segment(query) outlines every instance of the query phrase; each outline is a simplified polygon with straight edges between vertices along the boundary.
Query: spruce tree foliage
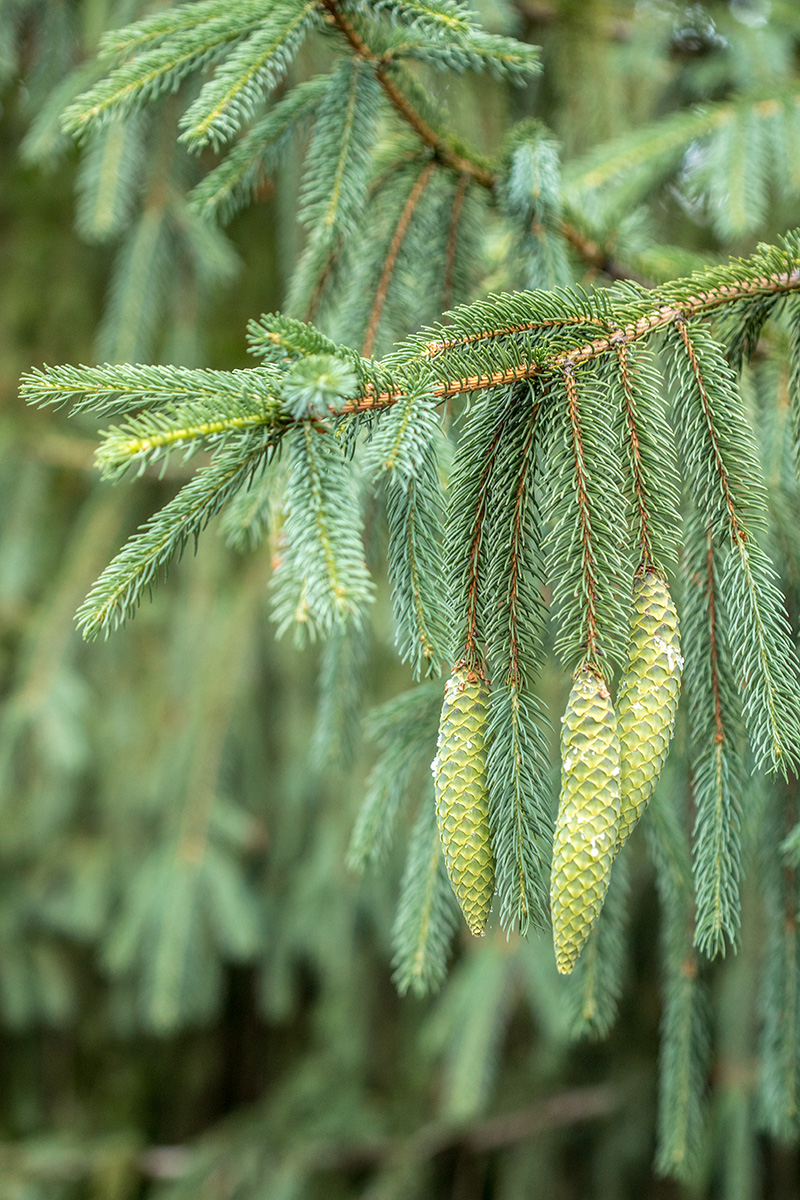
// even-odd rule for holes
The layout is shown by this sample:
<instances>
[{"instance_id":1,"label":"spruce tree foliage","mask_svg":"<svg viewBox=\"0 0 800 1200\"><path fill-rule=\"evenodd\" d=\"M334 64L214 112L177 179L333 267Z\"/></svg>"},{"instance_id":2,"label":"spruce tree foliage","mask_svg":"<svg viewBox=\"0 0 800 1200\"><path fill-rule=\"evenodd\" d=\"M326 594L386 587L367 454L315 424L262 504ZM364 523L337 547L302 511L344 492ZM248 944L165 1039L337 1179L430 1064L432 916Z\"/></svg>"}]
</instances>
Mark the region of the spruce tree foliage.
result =
<instances>
[{"instance_id":1,"label":"spruce tree foliage","mask_svg":"<svg viewBox=\"0 0 800 1200\"><path fill-rule=\"evenodd\" d=\"M492 858L496 921L509 940L462 958L438 1016L445 1083L441 1117L460 1123L478 1114L489 1093L515 993L551 1024L554 1048L574 1032L603 1037L612 1028L624 989L627 876L631 846L606 798L632 768L625 746L641 749L633 718L620 745L612 729L615 701L640 689L655 709L664 680L647 660L634 668L629 640L642 581L656 583L678 605L680 645L663 650L671 669L686 660L673 761L643 818L661 905L661 966L664 974L657 1169L692 1185L702 1178L711 1051L708 960L740 945L740 885L748 869L763 881L765 965L759 1013L760 1083L743 1120L785 1142L797 1136L795 776L800 761L800 676L796 647L799 239L785 153L799 117L791 56L765 53L800 34L792 11L739 30L734 6L690 29L713 60L702 108L687 107L577 156L562 170L558 137L541 121L520 121L498 155L482 155L446 127L437 80L477 71L505 87L529 85L541 69L541 54L522 39L485 32L472 11L452 1L291 0L222 5L218 0L172 6L104 34L99 59L59 85L58 109L45 106L28 137L28 157L62 146L54 114L65 108L61 129L83 144L76 226L86 240L119 240L95 366L31 369L22 380L24 398L107 420L96 461L106 479L162 473L180 480L174 496L145 520L93 584L78 614L87 637L108 634L128 619L190 542L218 515L230 545L271 543L271 611L279 631L302 643L326 639L318 746L337 703L358 707L354 643L364 646L385 556L398 655L420 682L375 722L384 751L369 783L350 847L350 864L383 862L407 808L413 822L394 925L394 975L399 989L422 996L442 983L460 921L436 839L434 787L424 784L445 691L482 696L456 731L440 721L450 762L458 764L445 782L435 773L440 807L461 801L480 774L480 867ZM242 581L239 598L194 620L218 623L220 708L186 717L191 801L178 829L153 849L117 909L102 961L110 977L134 982L133 1005L144 1028L163 1033L207 1018L219 1003L222 964L263 956L264 923L237 855L248 838L235 816L215 826L202 764L220 755L219 728L231 707L263 570ZM224 225L277 178L284 164L301 171L297 205L304 245L286 288L286 309L252 321L248 339L259 364L237 370L142 364L146 358L180 358L181 312L234 268ZM610 746L573 770L592 723L571 699L565 717L561 803L558 814L544 679L556 659L564 672L602 696ZM551 876L553 834L567 859L569 904L591 897L589 924L558 960L574 972L567 1018L552 1000L556 984L541 940L564 896L564 863ZM712 233L713 255L689 254L645 210L666 181ZM280 1163L238 1165L243 1188L301 1191L319 1167L290 1154ZM278 932L264 1009L278 1013L282 998L280 940L294 937L323 964L319 931ZM336 853L319 830L306 855L298 911L321 913L311 865ZM418 1158L375 1187L433 1195ZM583 845L568 825L601 807L608 846ZM460 901L474 872L467 845L447 864ZM677 26L651 13L650 45L680 43ZM287 1108L257 1118L268 1130L291 1116L304 1097L284 1099ZM476 768L469 719L479 724L487 755ZM191 154L211 148L220 159L203 176ZM231 1166L234 1143L214 1149L207 1161ZM654 786L667 754L650 750ZM341 911L321 923L335 941Z\"/></svg>"}]
</instances>

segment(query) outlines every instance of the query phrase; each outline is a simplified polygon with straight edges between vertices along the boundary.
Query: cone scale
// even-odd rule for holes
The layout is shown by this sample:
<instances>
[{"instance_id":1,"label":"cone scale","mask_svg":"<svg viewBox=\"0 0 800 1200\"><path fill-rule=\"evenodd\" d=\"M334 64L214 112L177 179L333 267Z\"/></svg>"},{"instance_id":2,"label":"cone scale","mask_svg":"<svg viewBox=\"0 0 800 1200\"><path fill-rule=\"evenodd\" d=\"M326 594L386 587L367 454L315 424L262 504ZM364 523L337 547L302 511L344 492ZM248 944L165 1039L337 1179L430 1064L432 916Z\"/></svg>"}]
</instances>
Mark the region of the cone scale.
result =
<instances>
[{"instance_id":1,"label":"cone scale","mask_svg":"<svg viewBox=\"0 0 800 1200\"><path fill-rule=\"evenodd\" d=\"M475 935L482 934L487 921L494 889L494 857L490 837L486 757L486 738L489 691L487 684L478 674L463 667L457 667L447 682L440 723L436 757L432 765L436 796L437 818L448 876L470 930Z\"/></svg>"},{"instance_id":2,"label":"cone scale","mask_svg":"<svg viewBox=\"0 0 800 1200\"><path fill-rule=\"evenodd\" d=\"M562 768L560 801L555 831L551 879L551 909L556 962L559 973L570 975L600 913L606 896L617 839L620 808L620 752L615 715L606 683L585 666L576 673L562 724L561 748Z\"/></svg>"},{"instance_id":3,"label":"cone scale","mask_svg":"<svg viewBox=\"0 0 800 1200\"><path fill-rule=\"evenodd\" d=\"M678 704L683 660L681 656L677 612L663 577L648 569L634 580L631 608L628 661L617 691L617 710L620 745L620 773L621 799L617 851L621 848L642 816L654 790L667 756Z\"/></svg>"}]
</instances>

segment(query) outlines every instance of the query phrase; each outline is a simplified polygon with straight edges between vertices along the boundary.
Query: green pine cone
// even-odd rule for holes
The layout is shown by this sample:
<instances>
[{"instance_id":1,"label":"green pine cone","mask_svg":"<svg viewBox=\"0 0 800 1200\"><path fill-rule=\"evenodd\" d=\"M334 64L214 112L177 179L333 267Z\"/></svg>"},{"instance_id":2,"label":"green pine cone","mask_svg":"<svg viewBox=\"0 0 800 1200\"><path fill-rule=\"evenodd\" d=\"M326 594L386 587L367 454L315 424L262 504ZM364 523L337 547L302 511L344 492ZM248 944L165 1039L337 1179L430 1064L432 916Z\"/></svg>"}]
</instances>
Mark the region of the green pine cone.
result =
<instances>
[{"instance_id":1,"label":"green pine cone","mask_svg":"<svg viewBox=\"0 0 800 1200\"><path fill-rule=\"evenodd\" d=\"M440 723L436 757L432 765L435 785L438 823L448 875L471 933L481 935L487 921L494 889L494 856L490 839L485 738L488 720L488 687L484 680L464 668L457 668L447 682Z\"/></svg>"},{"instance_id":2,"label":"green pine cone","mask_svg":"<svg viewBox=\"0 0 800 1200\"><path fill-rule=\"evenodd\" d=\"M563 721L561 742L562 768L561 794L554 838L551 884L551 907L557 968L561 974L570 974L603 906L615 851L620 807L620 753L616 719L608 689L603 680L584 667L575 677Z\"/></svg>"},{"instance_id":3,"label":"green pine cone","mask_svg":"<svg viewBox=\"0 0 800 1200\"><path fill-rule=\"evenodd\" d=\"M667 756L678 704L683 660L681 656L677 613L663 577L649 570L634 580L631 610L628 663L619 685L617 699L618 731L620 741L621 797L620 819L616 850L620 849L641 817L654 790Z\"/></svg>"}]
</instances>

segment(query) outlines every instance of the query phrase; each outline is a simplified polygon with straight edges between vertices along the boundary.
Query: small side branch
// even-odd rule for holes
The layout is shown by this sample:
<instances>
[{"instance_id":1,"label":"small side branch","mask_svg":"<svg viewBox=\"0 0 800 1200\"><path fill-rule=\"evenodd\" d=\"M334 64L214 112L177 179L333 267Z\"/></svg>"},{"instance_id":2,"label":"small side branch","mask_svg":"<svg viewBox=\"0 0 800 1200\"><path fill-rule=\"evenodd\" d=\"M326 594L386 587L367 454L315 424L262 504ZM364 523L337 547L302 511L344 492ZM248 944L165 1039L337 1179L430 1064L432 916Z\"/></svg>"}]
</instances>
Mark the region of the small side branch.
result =
<instances>
[{"instance_id":1,"label":"small side branch","mask_svg":"<svg viewBox=\"0 0 800 1200\"><path fill-rule=\"evenodd\" d=\"M471 178L466 174L462 174L459 179L454 196L449 225L445 259L445 272L442 296L442 306L445 311L450 308L453 286L453 278L460 225L464 202Z\"/></svg>"},{"instance_id":2,"label":"small side branch","mask_svg":"<svg viewBox=\"0 0 800 1200\"><path fill-rule=\"evenodd\" d=\"M530 454L540 407L539 402L533 408L520 458L521 463L515 496L511 546L508 600L508 611L510 642L508 681L514 688L519 686L522 674L519 662L519 587L522 574L525 537L523 519L531 469Z\"/></svg>"},{"instance_id":3,"label":"small side branch","mask_svg":"<svg viewBox=\"0 0 800 1200\"><path fill-rule=\"evenodd\" d=\"M393 235L378 284L363 344L362 353L363 357L370 357L377 334L383 309L399 255L415 210L425 189L435 169L435 161L431 160L423 169L411 190L402 211Z\"/></svg>"},{"instance_id":4,"label":"small side branch","mask_svg":"<svg viewBox=\"0 0 800 1200\"><path fill-rule=\"evenodd\" d=\"M478 499L474 517L468 562L467 605L467 630L462 658L467 666L477 670L482 660L477 644L479 632L479 578L480 560L490 487L495 465L497 450L505 428L505 420L500 420L488 449L481 475L478 492Z\"/></svg>"},{"instance_id":5,"label":"small side branch","mask_svg":"<svg viewBox=\"0 0 800 1200\"><path fill-rule=\"evenodd\" d=\"M449 351L475 345L480 342L493 340L518 334L544 330L556 330L577 325L595 325L604 329L607 325L600 317L580 315L549 319L539 319L517 324L492 328L473 334L451 339L445 339L428 343L421 354L422 358L431 360Z\"/></svg>"},{"instance_id":6,"label":"small side branch","mask_svg":"<svg viewBox=\"0 0 800 1200\"><path fill-rule=\"evenodd\" d=\"M559 225L560 233L585 263L616 281L631 281L646 287L652 287L652 283L617 262L606 247L581 233L570 221L562 220Z\"/></svg>"},{"instance_id":7,"label":"small side branch","mask_svg":"<svg viewBox=\"0 0 800 1200\"><path fill-rule=\"evenodd\" d=\"M712 694L713 694L715 734L714 741L719 745L725 742L725 734L722 716L723 707L721 695L719 665L719 645L717 627L717 612L716 585L714 569L714 548L712 527L707 528L707 558L706 595L709 614L709 632Z\"/></svg>"},{"instance_id":8,"label":"small side branch","mask_svg":"<svg viewBox=\"0 0 800 1200\"><path fill-rule=\"evenodd\" d=\"M630 442L634 497L639 528L639 540L642 551L642 566L646 568L654 558L650 530L650 520L647 507L646 491L642 461L635 396L629 365L627 349L623 342L616 348L625 407L625 416Z\"/></svg>"},{"instance_id":9,"label":"small side branch","mask_svg":"<svg viewBox=\"0 0 800 1200\"><path fill-rule=\"evenodd\" d=\"M582 568L586 609L586 664L598 670L597 615L597 564L594 546L588 490L588 480L585 463L577 389L572 370L568 368L564 374L575 466L575 478L582 553Z\"/></svg>"},{"instance_id":10,"label":"small side branch","mask_svg":"<svg viewBox=\"0 0 800 1200\"><path fill-rule=\"evenodd\" d=\"M694 345L689 334L683 314L678 313L673 320L684 346L697 387L703 410L706 426L714 457L715 465L726 504L732 536L735 543L743 542L746 536L738 518L727 472L721 451L714 421L711 402L697 357Z\"/></svg>"},{"instance_id":11,"label":"small side branch","mask_svg":"<svg viewBox=\"0 0 800 1200\"><path fill-rule=\"evenodd\" d=\"M393 79L386 64L373 52L339 8L335 0L322 0L323 7L327 10L336 26L343 34L355 52L359 56L376 65L376 74L379 82L390 102L402 118L433 151L436 158L444 165L463 175L468 175L485 188L493 190L496 180L495 175L484 166L457 153L444 137L431 128Z\"/></svg>"}]
</instances>

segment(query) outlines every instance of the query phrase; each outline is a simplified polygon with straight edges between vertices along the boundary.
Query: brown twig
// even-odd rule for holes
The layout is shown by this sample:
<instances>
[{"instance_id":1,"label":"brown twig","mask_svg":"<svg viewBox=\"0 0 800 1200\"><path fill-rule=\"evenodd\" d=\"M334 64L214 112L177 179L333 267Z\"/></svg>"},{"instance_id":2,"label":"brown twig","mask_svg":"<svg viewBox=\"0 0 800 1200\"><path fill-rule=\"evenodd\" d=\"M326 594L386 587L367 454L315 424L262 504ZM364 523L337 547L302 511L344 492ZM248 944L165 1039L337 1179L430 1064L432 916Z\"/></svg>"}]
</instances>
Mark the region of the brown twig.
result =
<instances>
[{"instance_id":1,"label":"brown twig","mask_svg":"<svg viewBox=\"0 0 800 1200\"><path fill-rule=\"evenodd\" d=\"M451 212L448 233L445 260L445 271L442 295L442 306L445 311L451 307L454 268L460 223L463 206L470 180L468 175L462 174L459 178L454 197Z\"/></svg>"},{"instance_id":2,"label":"brown twig","mask_svg":"<svg viewBox=\"0 0 800 1200\"><path fill-rule=\"evenodd\" d=\"M618 263L608 247L602 245L582 233L569 221L562 219L559 228L562 236L588 265L603 273L616 282L625 280L637 283L645 287L653 287L652 281L646 279L629 268Z\"/></svg>"},{"instance_id":3,"label":"brown twig","mask_svg":"<svg viewBox=\"0 0 800 1200\"><path fill-rule=\"evenodd\" d=\"M426 165L415 182L406 201L394 232L379 280L363 343L362 352L363 357L370 357L373 348L387 294L400 252L414 212L425 188L435 168L435 160L431 160Z\"/></svg>"},{"instance_id":4,"label":"brown twig","mask_svg":"<svg viewBox=\"0 0 800 1200\"><path fill-rule=\"evenodd\" d=\"M446 352L471 346L481 342L538 330L565 328L578 325L595 325L606 329L606 322L599 318L580 315L554 319L539 319L510 326L495 327L473 334L451 339L445 339L428 343L421 353L422 358L431 360Z\"/></svg>"},{"instance_id":5,"label":"brown twig","mask_svg":"<svg viewBox=\"0 0 800 1200\"><path fill-rule=\"evenodd\" d=\"M570 350L565 350L545 359L522 363L512 368L447 380L434 385L431 394L442 400L480 390L493 388L575 367L610 353L617 353L620 345L628 345L676 322L709 313L726 304L762 294L784 294L800 290L800 266L791 271L710 289L690 297L679 305L664 304L629 325ZM368 391L365 395L352 400L337 411L349 414L388 407L405 397L403 392L379 392ZM475 340L486 335L478 334Z\"/></svg>"},{"instance_id":6,"label":"brown twig","mask_svg":"<svg viewBox=\"0 0 800 1200\"><path fill-rule=\"evenodd\" d=\"M350 1142L338 1140L307 1145L301 1153L307 1173L370 1168L389 1160L429 1160L453 1148L462 1148L475 1153L489 1153L554 1130L565 1129L610 1117L621 1108L624 1097L620 1090L607 1083L569 1089L546 1098L531 1106L465 1125L431 1122L408 1136L399 1138L381 1137ZM191 1147L179 1144L151 1146L139 1153L138 1164L141 1174L147 1178L170 1181L188 1178L196 1167L196 1158Z\"/></svg>"},{"instance_id":7,"label":"brown twig","mask_svg":"<svg viewBox=\"0 0 800 1200\"><path fill-rule=\"evenodd\" d=\"M605 1118L619 1109L622 1099L619 1091L608 1084L571 1089L542 1101L528 1108L490 1118L475 1124L464 1126L430 1123L405 1139L379 1139L362 1143L338 1144L318 1148L312 1159L318 1169L353 1168L375 1164L389 1158L426 1160L456 1147L462 1147L477 1153L487 1153L548 1131Z\"/></svg>"},{"instance_id":8,"label":"brown twig","mask_svg":"<svg viewBox=\"0 0 800 1200\"><path fill-rule=\"evenodd\" d=\"M403 119L431 149L440 162L462 174L466 174L473 178L482 186L490 190L495 187L496 176L481 164L458 153L443 136L438 133L427 123L389 73L388 65L373 52L347 18L341 13L335 0L321 0L323 7L327 10L336 26L345 36L353 49L359 56L376 65L376 74L378 81L395 109Z\"/></svg>"}]
</instances>

